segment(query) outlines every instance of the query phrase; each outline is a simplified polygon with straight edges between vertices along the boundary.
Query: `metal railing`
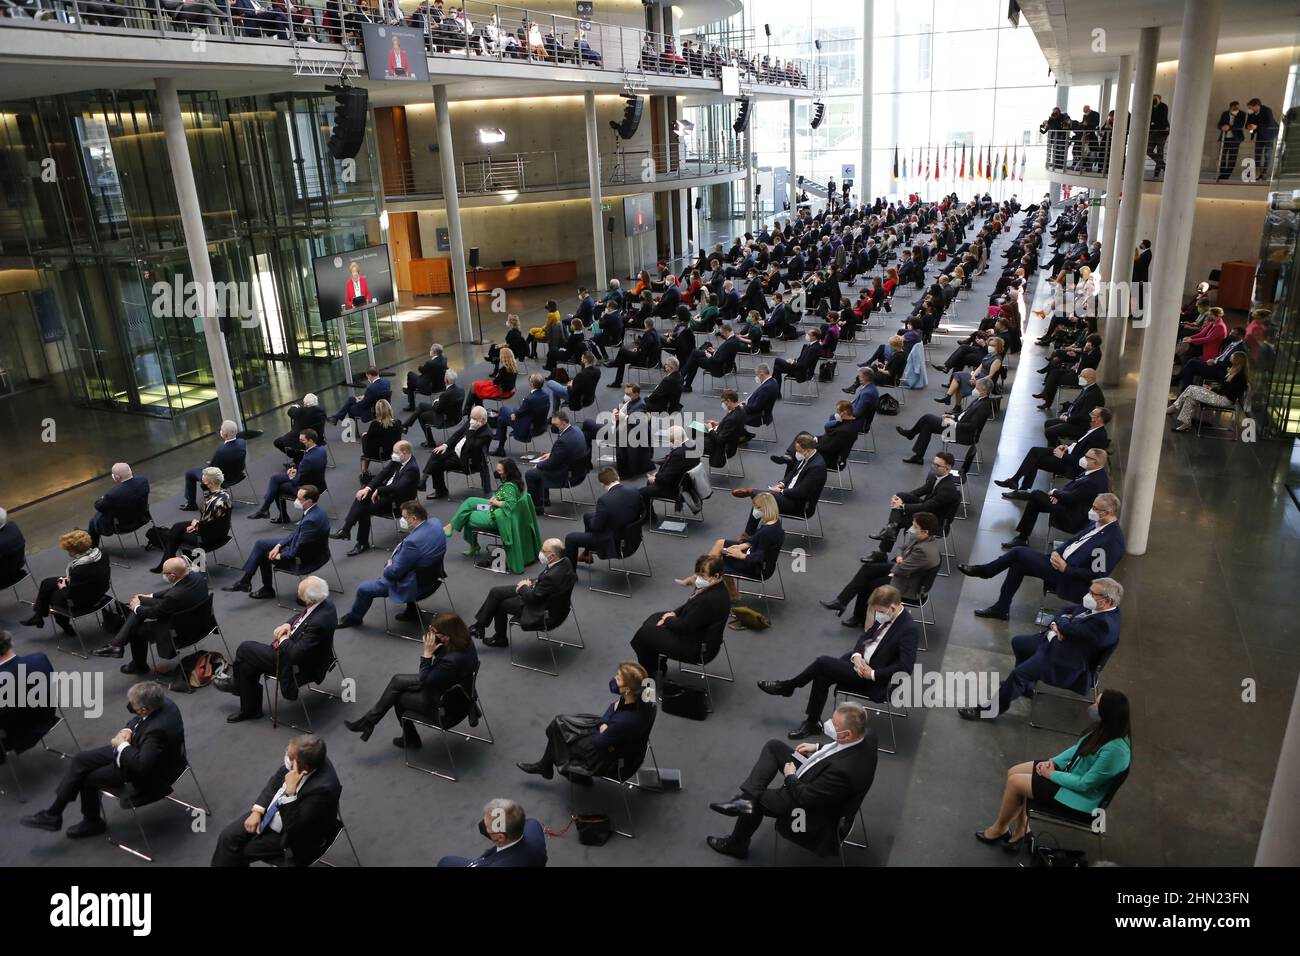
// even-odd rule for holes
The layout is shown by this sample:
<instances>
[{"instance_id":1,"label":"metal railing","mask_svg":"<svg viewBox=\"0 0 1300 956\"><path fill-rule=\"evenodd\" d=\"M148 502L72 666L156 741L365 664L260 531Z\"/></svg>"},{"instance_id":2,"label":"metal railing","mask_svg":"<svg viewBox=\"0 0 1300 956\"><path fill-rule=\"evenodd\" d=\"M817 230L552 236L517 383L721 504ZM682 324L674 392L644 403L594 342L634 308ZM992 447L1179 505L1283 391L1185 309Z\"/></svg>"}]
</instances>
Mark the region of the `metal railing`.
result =
<instances>
[{"instance_id":1,"label":"metal railing","mask_svg":"<svg viewBox=\"0 0 1300 956\"><path fill-rule=\"evenodd\" d=\"M573 157L554 150L496 154L466 158L457 163L458 195L475 196L561 189L584 189L589 185L586 164L572 162ZM604 187L643 183L649 191L655 182L669 180L673 181L744 172L744 156L737 150L712 152L690 155L684 148L659 146L652 149L620 150L601 156L601 181ZM444 195L440 165L432 159L417 164L409 160L403 162L395 177L384 177L384 194L389 197L440 197Z\"/></svg>"},{"instance_id":2,"label":"metal railing","mask_svg":"<svg viewBox=\"0 0 1300 956\"><path fill-rule=\"evenodd\" d=\"M258 42L360 49L363 23L402 24L422 31L428 56L438 58L452 56L633 74L718 79L724 66L736 66L743 80L758 85L817 90L824 87L825 73L800 57L776 60L718 46L705 49L687 41L678 51L671 36L599 21L540 13L527 8L469 0L441 14L426 1L411 11L402 10L395 0L386 0L376 9L353 0L325 0L305 6L281 0L249 0L247 9L234 9L228 0L0 0L1 27L17 17L42 21L45 28L152 35L182 35L214 41Z\"/></svg>"},{"instance_id":3,"label":"metal railing","mask_svg":"<svg viewBox=\"0 0 1300 956\"><path fill-rule=\"evenodd\" d=\"M1243 140L1218 140L1209 144L1202 152L1199 178L1201 182L1230 182L1246 184L1267 183L1271 175L1282 131L1279 126L1270 140L1256 140L1251 133ZM1105 177L1109 165L1112 131L1104 128L1099 130L1049 130L1045 135L1045 162L1047 170ZM1143 160L1145 178L1160 178L1168 158L1164 152L1169 132L1152 130L1149 134L1148 150Z\"/></svg>"}]
</instances>

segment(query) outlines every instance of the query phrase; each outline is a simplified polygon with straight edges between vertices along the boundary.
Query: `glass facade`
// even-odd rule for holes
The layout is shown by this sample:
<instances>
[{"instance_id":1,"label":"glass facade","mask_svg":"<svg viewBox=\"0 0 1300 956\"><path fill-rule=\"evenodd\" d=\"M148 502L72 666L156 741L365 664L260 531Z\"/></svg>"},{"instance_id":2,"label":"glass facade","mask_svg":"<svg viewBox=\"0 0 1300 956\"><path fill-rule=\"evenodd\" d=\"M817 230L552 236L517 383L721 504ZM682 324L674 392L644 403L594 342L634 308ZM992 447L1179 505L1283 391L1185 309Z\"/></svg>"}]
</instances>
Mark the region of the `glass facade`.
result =
<instances>
[{"instance_id":1,"label":"glass facade","mask_svg":"<svg viewBox=\"0 0 1300 956\"><path fill-rule=\"evenodd\" d=\"M77 404L171 417L217 397L192 277L156 97L152 91L98 91L0 105L0 172L5 198L0 223L0 395L57 380ZM186 93L181 104L204 224L219 309L230 321L228 342L237 389L249 390L269 381L272 362L331 362L343 355L337 331L322 328L311 276L311 258L381 242L379 186L373 156L364 150L349 167L329 156L327 145L334 107L333 97L288 94L230 100L206 93ZM367 314L375 344L393 341L398 334L389 308L387 315ZM362 315L348 332L349 353L365 349Z\"/></svg>"}]
</instances>

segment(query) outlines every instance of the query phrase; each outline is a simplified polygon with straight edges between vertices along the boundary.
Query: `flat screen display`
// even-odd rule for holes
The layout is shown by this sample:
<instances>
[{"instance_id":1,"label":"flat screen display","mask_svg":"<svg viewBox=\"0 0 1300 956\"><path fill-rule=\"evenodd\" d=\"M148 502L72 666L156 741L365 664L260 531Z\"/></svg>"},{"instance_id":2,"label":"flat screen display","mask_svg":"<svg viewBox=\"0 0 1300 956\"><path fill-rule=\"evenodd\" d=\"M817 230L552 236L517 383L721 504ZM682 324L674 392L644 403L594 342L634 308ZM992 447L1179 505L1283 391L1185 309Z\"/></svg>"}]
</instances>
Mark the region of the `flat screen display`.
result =
<instances>
[{"instance_id":1,"label":"flat screen display","mask_svg":"<svg viewBox=\"0 0 1300 956\"><path fill-rule=\"evenodd\" d=\"M423 35L418 28L399 27L382 24L366 23L362 25L363 43L368 76L373 81L429 82L429 75Z\"/></svg>"},{"instance_id":2,"label":"flat screen display","mask_svg":"<svg viewBox=\"0 0 1300 956\"><path fill-rule=\"evenodd\" d=\"M630 237L642 234L653 230L655 226L654 203L652 194L640 194L625 197L623 201L624 205L625 236Z\"/></svg>"},{"instance_id":3,"label":"flat screen display","mask_svg":"<svg viewBox=\"0 0 1300 956\"><path fill-rule=\"evenodd\" d=\"M387 243L314 258L313 265L319 308L322 321L329 321L355 311L389 304L394 301L394 289Z\"/></svg>"}]
</instances>

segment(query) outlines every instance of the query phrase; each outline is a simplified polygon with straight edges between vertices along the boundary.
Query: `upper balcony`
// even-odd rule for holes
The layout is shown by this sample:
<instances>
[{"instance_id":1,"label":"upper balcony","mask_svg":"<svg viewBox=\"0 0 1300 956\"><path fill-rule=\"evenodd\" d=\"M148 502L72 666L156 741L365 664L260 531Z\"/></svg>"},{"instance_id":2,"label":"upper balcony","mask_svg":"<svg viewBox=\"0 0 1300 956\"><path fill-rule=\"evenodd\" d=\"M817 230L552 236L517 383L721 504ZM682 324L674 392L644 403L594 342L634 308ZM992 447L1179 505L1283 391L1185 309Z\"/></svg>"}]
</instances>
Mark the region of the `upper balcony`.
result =
<instances>
[{"instance_id":1,"label":"upper balcony","mask_svg":"<svg viewBox=\"0 0 1300 956\"><path fill-rule=\"evenodd\" d=\"M306 7L279 0L259 0L260 11L244 13L221 0L0 0L0 8L13 16L0 18L0 88L5 98L18 99L97 88L140 88L150 86L157 75L175 77L183 89L213 90L234 95L297 90L319 90L322 78L366 75L360 26L384 18L352 0L320 0ZM464 0L464 15L433 16L427 3L403 11L403 24L423 31L432 84L447 84L451 99L550 95L587 89L608 92L630 88L654 94L721 94L724 67L737 69L743 94L761 98L814 97L825 87L825 70L812 60L772 58L720 47L675 49L673 38L620 24L537 13L523 7ZM429 100L428 87L397 82L368 82L372 105L383 106Z\"/></svg>"}]
</instances>

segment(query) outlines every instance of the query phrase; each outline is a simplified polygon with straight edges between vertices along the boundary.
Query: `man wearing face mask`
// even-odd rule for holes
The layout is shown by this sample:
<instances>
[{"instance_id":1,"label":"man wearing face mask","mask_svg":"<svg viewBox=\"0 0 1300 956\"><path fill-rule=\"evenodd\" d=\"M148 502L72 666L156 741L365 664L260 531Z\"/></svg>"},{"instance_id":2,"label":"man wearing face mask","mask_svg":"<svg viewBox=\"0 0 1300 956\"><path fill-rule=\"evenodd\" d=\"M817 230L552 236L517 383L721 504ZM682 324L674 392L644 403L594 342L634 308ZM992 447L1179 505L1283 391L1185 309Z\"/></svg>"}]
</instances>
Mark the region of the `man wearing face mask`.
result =
<instances>
[{"instance_id":1,"label":"man wearing face mask","mask_svg":"<svg viewBox=\"0 0 1300 956\"><path fill-rule=\"evenodd\" d=\"M1092 409L1089 414L1089 428L1083 435L1069 443L1055 446L1036 446L1027 452L1015 474L1011 478L995 480L994 484L1012 490L1002 495L1009 500L1018 500L1033 487L1038 471L1043 470L1053 475L1075 477L1086 467L1081 462L1093 448L1106 450L1110 443L1107 426L1112 419L1111 409L1099 406Z\"/></svg>"},{"instance_id":2,"label":"man wearing face mask","mask_svg":"<svg viewBox=\"0 0 1300 956\"><path fill-rule=\"evenodd\" d=\"M859 704L847 702L838 706L828 721L816 729L830 737L830 744L802 743L792 750L783 740L769 740L737 795L727 802L709 804L713 811L737 818L731 835L707 837L707 843L715 852L741 859L747 858L749 844L765 816L798 827L818 853L834 855L840 842L836 830L843 817L861 800L873 783L877 760L876 734L867 725L867 713ZM772 786L779 776L780 785Z\"/></svg>"},{"instance_id":3,"label":"man wearing face mask","mask_svg":"<svg viewBox=\"0 0 1300 956\"><path fill-rule=\"evenodd\" d=\"M1096 369L1086 368L1081 370L1078 377L1080 390L1072 401L1062 406L1062 411L1056 419L1050 419L1044 423L1044 433L1046 440L1054 442L1071 441L1080 437L1091 429L1090 417L1092 409L1105 406L1105 397L1097 381Z\"/></svg>"},{"instance_id":4,"label":"man wearing face mask","mask_svg":"<svg viewBox=\"0 0 1300 956\"><path fill-rule=\"evenodd\" d=\"M425 465L422 474L428 477L432 489L425 500L437 500L449 497L445 476L447 471L469 472L479 471L485 495L490 493L487 463L487 449L492 440L492 431L487 427L487 412L483 406L475 406L466 420L446 441L436 446Z\"/></svg>"},{"instance_id":5,"label":"man wearing face mask","mask_svg":"<svg viewBox=\"0 0 1300 956\"><path fill-rule=\"evenodd\" d=\"M329 596L329 586L322 577L306 576L298 583L297 598L303 609L272 631L272 643L250 640L242 642L237 649L233 663L233 683L229 691L240 697L240 709L226 717L228 724L261 718L263 695L261 681L264 674L278 677L279 695L291 700L298 699L297 675L309 682L321 681L327 672L333 656L333 642L337 621L337 611Z\"/></svg>"},{"instance_id":6,"label":"man wearing face mask","mask_svg":"<svg viewBox=\"0 0 1300 956\"><path fill-rule=\"evenodd\" d=\"M810 434L801 434L795 438L793 458L787 463L783 479L767 488L776 501L780 514L795 517L811 517L815 510L821 493L825 486L828 472L826 461L818 451L818 441ZM732 496L740 498L753 497L759 489L753 488L740 488L732 491Z\"/></svg>"},{"instance_id":7,"label":"man wearing face mask","mask_svg":"<svg viewBox=\"0 0 1300 956\"><path fill-rule=\"evenodd\" d=\"M600 558L609 558L614 556L627 528L637 522L641 508L638 490L622 483L618 471L610 467L604 467L597 473L603 492L596 502L595 510L582 516L585 531L568 533L565 538L565 555L575 568L577 563L593 564L593 553Z\"/></svg>"},{"instance_id":8,"label":"man wearing face mask","mask_svg":"<svg viewBox=\"0 0 1300 956\"><path fill-rule=\"evenodd\" d=\"M196 608L207 600L209 593L206 573L191 570L185 558L174 557L165 561L161 572L169 587L152 593L134 595L129 602L129 611L121 628L111 642L93 652L97 657L122 658L127 644L131 646L131 661L120 668L123 673L140 674L149 672L148 647L151 642L157 644L159 657L174 658L176 651L171 639L171 619L177 614Z\"/></svg>"},{"instance_id":9,"label":"man wearing face mask","mask_svg":"<svg viewBox=\"0 0 1300 956\"><path fill-rule=\"evenodd\" d=\"M424 507L412 499L401 506L400 529L407 533L394 549L379 578L360 583L352 607L338 622L339 629L360 625L373 600L386 598L407 604L396 616L401 622L418 620L416 602L421 594L436 586L437 574L442 568L448 542L443 527L437 519L430 521Z\"/></svg>"},{"instance_id":10,"label":"man wearing face mask","mask_svg":"<svg viewBox=\"0 0 1300 956\"><path fill-rule=\"evenodd\" d=\"M747 396L743 405L746 419L746 425L750 428L758 428L772 421L772 411L780 395L780 383L771 376L771 371L768 365L764 363L756 366L754 379L755 389ZM753 433L746 431L741 436L740 443L744 444L753 438Z\"/></svg>"},{"instance_id":11,"label":"man wearing face mask","mask_svg":"<svg viewBox=\"0 0 1300 956\"><path fill-rule=\"evenodd\" d=\"M704 453L713 467L721 468L725 466L727 461L737 453L740 436L744 429L745 413L740 403L737 391L730 388L724 388L720 395L720 403L724 414L720 420L706 420L708 430L704 436Z\"/></svg>"},{"instance_id":12,"label":"man wearing face mask","mask_svg":"<svg viewBox=\"0 0 1300 956\"><path fill-rule=\"evenodd\" d=\"M878 560L863 560L853 578L833 600L819 603L841 616L851 600L854 604L850 616L841 622L844 627L862 628L866 622L866 612L870 597L879 587L890 585L897 589L903 601L918 601L922 582L928 573L938 567L941 561L939 536L940 524L937 516L925 511L912 514L910 526L903 536L903 547L891 563L886 552L875 552L883 556Z\"/></svg>"},{"instance_id":13,"label":"man wearing face mask","mask_svg":"<svg viewBox=\"0 0 1300 956\"><path fill-rule=\"evenodd\" d=\"M332 764L328 759L324 739L305 733L290 740L281 765L272 775L244 819L235 821L221 831L210 865L214 867L245 867L256 861L271 861L278 865L310 866L324 853L337 832L342 785Z\"/></svg>"},{"instance_id":14,"label":"man wearing face mask","mask_svg":"<svg viewBox=\"0 0 1300 956\"><path fill-rule=\"evenodd\" d=\"M61 830L63 810L79 795L82 820L68 829L67 836L74 839L104 834L107 828L102 815L101 790L123 791L127 783L135 793L154 795L166 790L186 767L184 726L180 711L157 682L145 681L131 686L127 696L127 709L131 716L125 727L117 732L106 746L81 751L70 760L68 769L56 790L56 798L48 808L19 820L24 826L55 832Z\"/></svg>"},{"instance_id":15,"label":"man wearing face mask","mask_svg":"<svg viewBox=\"0 0 1300 956\"><path fill-rule=\"evenodd\" d=\"M1247 116L1244 129L1255 140L1256 181L1267 181L1274 146L1278 135L1279 126L1272 110L1266 106L1256 97L1247 102Z\"/></svg>"},{"instance_id":16,"label":"man wearing face mask","mask_svg":"<svg viewBox=\"0 0 1300 956\"><path fill-rule=\"evenodd\" d=\"M941 451L933 456L931 473L921 487L897 493L891 499L891 510L886 525L877 533L868 536L881 544L864 560L870 562L885 560L901 529L909 526L914 515L923 511L940 518L948 515L961 500L961 491L954 468L955 458L951 452Z\"/></svg>"},{"instance_id":17,"label":"man wearing face mask","mask_svg":"<svg viewBox=\"0 0 1300 956\"><path fill-rule=\"evenodd\" d=\"M560 407L551 415L550 423L556 434L551 449L536 459L533 466L524 475L526 487L534 502L545 507L551 505L550 490L554 488L572 487L583 482L590 466L590 455L581 429L572 427L568 411Z\"/></svg>"},{"instance_id":18,"label":"man wearing face mask","mask_svg":"<svg viewBox=\"0 0 1300 956\"><path fill-rule=\"evenodd\" d=\"M1120 503L1117 496L1107 493L1096 496L1088 516L1090 524L1069 540L1062 543L1045 555L1024 546L1013 547L991 563L979 565L961 564L957 567L964 575L988 579L1007 572L997 600L993 605L973 611L976 617L1008 620L1011 602L1025 577L1037 577L1060 598L1070 601L1081 600L1091 581L1112 574L1125 553L1125 539L1119 520Z\"/></svg>"},{"instance_id":19,"label":"man wearing face mask","mask_svg":"<svg viewBox=\"0 0 1300 956\"><path fill-rule=\"evenodd\" d=\"M804 382L810 380L815 373L817 364L821 356L820 336L816 328L810 328L807 333L798 358L793 362L783 358L777 358L773 364L773 376L779 389L783 374L792 374L795 381Z\"/></svg>"},{"instance_id":20,"label":"man wearing face mask","mask_svg":"<svg viewBox=\"0 0 1300 956\"><path fill-rule=\"evenodd\" d=\"M862 430L860 421L855 416L853 405L849 400L838 400L835 407L835 413L825 424L822 436L814 436L807 432L800 432L795 438L805 435L813 438L817 451L830 467L839 468L846 460ZM769 456L774 463L788 465L796 460L796 445L792 440L784 455Z\"/></svg>"},{"instance_id":21,"label":"man wearing face mask","mask_svg":"<svg viewBox=\"0 0 1300 956\"><path fill-rule=\"evenodd\" d=\"M890 584L875 589L868 598L866 627L852 651L839 657L819 656L793 679L757 682L761 690L774 696L791 697L797 689L812 684L803 722L788 734L790 739L798 740L817 735L822 729L821 714L832 687L863 695L877 702L884 701L894 674L910 674L915 661L921 628L903 605L900 591Z\"/></svg>"},{"instance_id":22,"label":"man wearing face mask","mask_svg":"<svg viewBox=\"0 0 1300 956\"><path fill-rule=\"evenodd\" d=\"M328 454L324 445L319 443L319 434L312 429L304 429L299 435L299 442L304 451L298 463L286 469L284 473L271 476L268 482L266 493L259 509L247 517L254 521L269 518L269 509L273 503L278 505L279 519L272 519L273 523L285 524L289 522L285 507L285 499L291 500L299 488L310 485L317 488L326 488L325 474L328 463Z\"/></svg>"},{"instance_id":23,"label":"man wearing face mask","mask_svg":"<svg viewBox=\"0 0 1300 956\"><path fill-rule=\"evenodd\" d=\"M644 409L649 412L658 413L667 413L681 411L682 378L679 360L671 355L663 359L664 374L649 396L644 399Z\"/></svg>"},{"instance_id":24,"label":"man wearing face mask","mask_svg":"<svg viewBox=\"0 0 1300 956\"><path fill-rule=\"evenodd\" d=\"M328 560L328 541L330 520L323 507L318 506L319 491L314 485L305 485L297 489L294 506L302 514L293 534L283 539L257 539L243 567L240 579L222 589L229 592L249 592L250 599L268 599L276 597L273 585L273 564L290 572L319 567ZM263 587L256 591L251 590L252 575L259 571Z\"/></svg>"},{"instance_id":25,"label":"man wearing face mask","mask_svg":"<svg viewBox=\"0 0 1300 956\"><path fill-rule=\"evenodd\" d=\"M149 517L149 483L147 478L134 475L128 463L120 462L113 465L111 471L113 487L94 503L95 513L88 522L86 529L92 540L92 546L98 547L100 535L115 535L118 527L132 528L148 523Z\"/></svg>"},{"instance_id":26,"label":"man wearing face mask","mask_svg":"<svg viewBox=\"0 0 1300 956\"><path fill-rule=\"evenodd\" d=\"M477 858L472 858L451 855L440 858L438 867L544 867L547 862L546 839L543 828L538 821L527 818L522 807L513 801L501 798L490 800L484 807L483 818L478 825L479 833L492 842L492 848Z\"/></svg>"},{"instance_id":27,"label":"man wearing face mask","mask_svg":"<svg viewBox=\"0 0 1300 956\"><path fill-rule=\"evenodd\" d=\"M347 552L348 557L358 555L370 549L369 535L372 516L395 517L402 503L414 499L422 481L419 467L413 456L413 449L408 441L402 440L394 444L390 460L382 471L356 492L342 526L330 536L337 540L348 540L354 523L359 531L356 545Z\"/></svg>"},{"instance_id":28,"label":"man wearing face mask","mask_svg":"<svg viewBox=\"0 0 1300 956\"><path fill-rule=\"evenodd\" d=\"M1011 641L1017 664L1000 686L997 700L984 707L958 708L958 715L967 720L993 719L1007 711L1014 700L1032 691L1036 683L1040 682L1085 696L1093 690L1093 677L1100 659L1117 645L1120 637L1120 606L1123 596L1123 586L1108 576L1092 582L1081 603L1063 608L1057 612L1045 630L1039 633L1013 637Z\"/></svg>"},{"instance_id":29,"label":"man wearing face mask","mask_svg":"<svg viewBox=\"0 0 1300 956\"><path fill-rule=\"evenodd\" d=\"M550 538L545 541L538 556L543 568L536 579L525 578L512 585L503 585L490 589L476 614L470 630L471 636L492 647L508 647L507 624L510 617L516 617L522 630L540 629L545 621L559 621L568 616L573 588L576 583L576 573L564 554L564 544L560 539ZM494 628L492 635L486 635L486 627L491 622Z\"/></svg>"},{"instance_id":30,"label":"man wearing face mask","mask_svg":"<svg viewBox=\"0 0 1300 956\"><path fill-rule=\"evenodd\" d=\"M1039 516L1044 513L1049 513L1049 526L1071 533L1077 533L1095 518L1089 510L1096 497L1110 491L1110 482L1107 472L1108 452L1094 447L1078 460L1082 472L1063 485L1045 492L1036 490L1009 492L1002 497L1027 502L1025 512L1016 527L1016 536L1001 545L1004 550L1027 545Z\"/></svg>"},{"instance_id":31,"label":"man wearing face mask","mask_svg":"<svg viewBox=\"0 0 1300 956\"><path fill-rule=\"evenodd\" d=\"M1228 178L1236 166L1240 144L1245 138L1245 130L1246 115L1240 108L1239 101L1230 101L1228 108L1221 113L1218 122L1220 149L1220 161L1217 179L1221 181Z\"/></svg>"}]
</instances>

